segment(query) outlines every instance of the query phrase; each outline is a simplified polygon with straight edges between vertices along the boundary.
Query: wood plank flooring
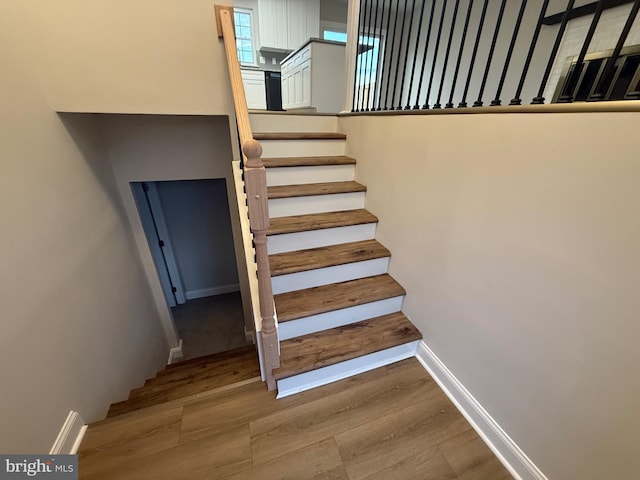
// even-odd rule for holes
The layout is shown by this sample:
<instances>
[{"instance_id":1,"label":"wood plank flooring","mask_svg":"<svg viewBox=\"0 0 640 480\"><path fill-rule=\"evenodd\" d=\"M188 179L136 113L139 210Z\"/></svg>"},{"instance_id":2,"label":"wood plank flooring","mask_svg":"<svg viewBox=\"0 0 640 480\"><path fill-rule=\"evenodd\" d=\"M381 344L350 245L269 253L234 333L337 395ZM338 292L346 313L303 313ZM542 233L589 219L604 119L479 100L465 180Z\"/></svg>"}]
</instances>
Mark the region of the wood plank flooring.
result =
<instances>
[{"instance_id":1,"label":"wood plank flooring","mask_svg":"<svg viewBox=\"0 0 640 480\"><path fill-rule=\"evenodd\" d=\"M289 252L269 255L270 268L272 277L282 275L296 273L309 270L381 258L389 257L391 252L375 240L361 241Z\"/></svg>"},{"instance_id":2,"label":"wood plank flooring","mask_svg":"<svg viewBox=\"0 0 640 480\"><path fill-rule=\"evenodd\" d=\"M316 230L346 226L374 223L378 221L377 217L364 209L342 211L292 216L274 218L270 219L270 227L268 231L268 235L272 235Z\"/></svg>"},{"instance_id":3,"label":"wood plank flooring","mask_svg":"<svg viewBox=\"0 0 640 480\"><path fill-rule=\"evenodd\" d=\"M389 298L405 295L406 291L389 274L382 274L363 278L274 295L274 299L279 322L284 322L313 315L355 306Z\"/></svg>"},{"instance_id":4,"label":"wood plank flooring","mask_svg":"<svg viewBox=\"0 0 640 480\"><path fill-rule=\"evenodd\" d=\"M260 382L245 384L201 398L191 398L122 415L90 426L79 451L80 479L169 479L274 480L278 479L391 480L425 479L434 480L504 480L512 478L416 360L409 359L319 388L279 400Z\"/></svg>"},{"instance_id":5,"label":"wood plank flooring","mask_svg":"<svg viewBox=\"0 0 640 480\"><path fill-rule=\"evenodd\" d=\"M255 346L251 345L231 351L215 354L170 366L158 373L156 377L146 381L144 386L131 391L128 400L112 404L108 413L108 418L128 412L193 395L254 378L260 375L259 365Z\"/></svg>"}]
</instances>

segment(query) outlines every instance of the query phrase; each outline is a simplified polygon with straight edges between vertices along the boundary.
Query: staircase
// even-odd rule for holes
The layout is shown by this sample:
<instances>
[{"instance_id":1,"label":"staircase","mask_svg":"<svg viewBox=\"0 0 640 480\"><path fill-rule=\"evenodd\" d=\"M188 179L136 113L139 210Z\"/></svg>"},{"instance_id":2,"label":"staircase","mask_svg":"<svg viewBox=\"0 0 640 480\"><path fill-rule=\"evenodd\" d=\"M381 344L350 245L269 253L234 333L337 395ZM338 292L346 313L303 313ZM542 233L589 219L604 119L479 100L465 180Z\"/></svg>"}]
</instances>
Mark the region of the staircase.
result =
<instances>
[{"instance_id":1,"label":"staircase","mask_svg":"<svg viewBox=\"0 0 640 480\"><path fill-rule=\"evenodd\" d=\"M159 371L155 377L146 381L144 386L131 391L127 400L112 404L107 415L107 419L140 410L173 402L183 402L191 398L205 393L209 394L232 385L239 385L259 379L260 371L255 346L251 345L246 347L193 359L167 366L164 370Z\"/></svg>"},{"instance_id":2,"label":"staircase","mask_svg":"<svg viewBox=\"0 0 640 480\"><path fill-rule=\"evenodd\" d=\"M354 181L356 160L345 155L345 135L337 132L337 118L330 116L252 114L250 118L255 139L263 146L262 159L267 170L270 225L268 233L268 251L281 345L281 366L274 371L280 398L413 356L421 335L401 311L405 289L387 273L390 256L389 250L375 240L377 217L365 209L366 186Z\"/></svg>"}]
</instances>

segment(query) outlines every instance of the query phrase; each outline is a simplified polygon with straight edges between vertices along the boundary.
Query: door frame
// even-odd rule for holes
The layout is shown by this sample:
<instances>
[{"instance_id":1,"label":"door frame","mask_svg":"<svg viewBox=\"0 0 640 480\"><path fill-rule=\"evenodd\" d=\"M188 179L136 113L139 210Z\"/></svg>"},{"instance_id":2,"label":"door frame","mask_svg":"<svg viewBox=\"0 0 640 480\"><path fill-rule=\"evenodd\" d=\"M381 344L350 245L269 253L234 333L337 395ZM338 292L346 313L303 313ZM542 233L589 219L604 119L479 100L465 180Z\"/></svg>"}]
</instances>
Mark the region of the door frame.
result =
<instances>
[{"instance_id":1,"label":"door frame","mask_svg":"<svg viewBox=\"0 0 640 480\"><path fill-rule=\"evenodd\" d=\"M167 302L170 307L186 303L186 298L184 286L166 221L156 182L131 182L132 191L134 195L145 234L147 238L160 283Z\"/></svg>"}]
</instances>

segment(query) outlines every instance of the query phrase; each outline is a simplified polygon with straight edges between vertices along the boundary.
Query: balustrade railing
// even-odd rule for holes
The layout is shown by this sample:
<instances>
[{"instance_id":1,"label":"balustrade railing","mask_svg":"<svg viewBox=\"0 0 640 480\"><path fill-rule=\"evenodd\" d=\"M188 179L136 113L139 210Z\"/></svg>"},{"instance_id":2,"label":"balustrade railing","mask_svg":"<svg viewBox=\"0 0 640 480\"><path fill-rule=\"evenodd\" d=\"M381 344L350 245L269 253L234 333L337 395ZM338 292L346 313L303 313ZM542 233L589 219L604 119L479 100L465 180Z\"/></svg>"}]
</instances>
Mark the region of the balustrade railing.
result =
<instances>
[{"instance_id":1,"label":"balustrade railing","mask_svg":"<svg viewBox=\"0 0 640 480\"><path fill-rule=\"evenodd\" d=\"M469 96L473 99L472 107L501 106L505 100L508 105L541 104L551 102L568 103L580 100L595 101L637 99L640 88L640 55L629 44L640 43L639 0L601 0L577 7L574 0L562 4L562 12L550 12L550 0L360 0L359 5L357 55L355 55L352 112L467 108ZM594 43L602 60L586 68L588 60L593 56ZM578 16L582 26L570 29ZM608 10L615 7L615 11L603 22ZM563 43L569 30L572 40Z\"/></svg>"},{"instance_id":2,"label":"balustrade railing","mask_svg":"<svg viewBox=\"0 0 640 480\"><path fill-rule=\"evenodd\" d=\"M257 298L252 298L252 302L259 302L260 319L259 319L262 361L269 390L275 389L277 385L272 371L280 366L279 343L272 290L270 269L267 250L267 231L269 227L269 215L265 167L261 159L262 147L253 137L237 53L232 8L216 6L216 17L219 35L223 38L228 66L241 151L243 158L245 192L247 199L249 225L253 239L258 286Z\"/></svg>"}]
</instances>

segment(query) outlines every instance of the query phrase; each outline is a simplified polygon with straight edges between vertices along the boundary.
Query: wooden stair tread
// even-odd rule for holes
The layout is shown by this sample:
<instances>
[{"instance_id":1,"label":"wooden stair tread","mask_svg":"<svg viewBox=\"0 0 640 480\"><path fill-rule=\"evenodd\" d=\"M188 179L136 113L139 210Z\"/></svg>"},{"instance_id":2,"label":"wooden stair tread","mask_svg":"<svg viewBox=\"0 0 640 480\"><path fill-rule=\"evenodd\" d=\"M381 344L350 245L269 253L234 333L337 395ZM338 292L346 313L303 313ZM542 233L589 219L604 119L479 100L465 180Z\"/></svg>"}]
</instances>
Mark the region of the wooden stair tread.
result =
<instances>
[{"instance_id":1,"label":"wooden stair tread","mask_svg":"<svg viewBox=\"0 0 640 480\"><path fill-rule=\"evenodd\" d=\"M263 158L262 160L266 168L290 167L307 166L342 165L352 165L356 164L356 160L354 158L346 156L312 156L310 157L285 157Z\"/></svg>"},{"instance_id":2,"label":"wooden stair tread","mask_svg":"<svg viewBox=\"0 0 640 480\"><path fill-rule=\"evenodd\" d=\"M365 192L367 187L355 181L344 181L342 182L330 182L292 185L274 186L268 187L268 198L273 199L299 197L306 196L327 195L344 193Z\"/></svg>"},{"instance_id":3,"label":"wooden stair tread","mask_svg":"<svg viewBox=\"0 0 640 480\"><path fill-rule=\"evenodd\" d=\"M346 139L346 135L341 133L333 132L279 132L277 133L254 133L253 135L254 139L259 141L262 140L342 140Z\"/></svg>"},{"instance_id":4,"label":"wooden stair tread","mask_svg":"<svg viewBox=\"0 0 640 480\"><path fill-rule=\"evenodd\" d=\"M361 241L289 252L270 255L269 260L272 277L282 275L339 265L381 258L390 256L389 250L375 240Z\"/></svg>"},{"instance_id":5,"label":"wooden stair tread","mask_svg":"<svg viewBox=\"0 0 640 480\"><path fill-rule=\"evenodd\" d=\"M328 312L404 295L406 293L403 287L399 284L388 274L382 274L358 279L305 289L274 295L274 299L279 323Z\"/></svg>"},{"instance_id":6,"label":"wooden stair tread","mask_svg":"<svg viewBox=\"0 0 640 480\"><path fill-rule=\"evenodd\" d=\"M273 235L331 228L363 224L372 223L376 223L379 219L365 209L352 210L292 216L274 218L270 220L270 227L268 231L268 235Z\"/></svg>"},{"instance_id":7,"label":"wooden stair tread","mask_svg":"<svg viewBox=\"0 0 640 480\"><path fill-rule=\"evenodd\" d=\"M190 359L167 365L164 370L158 371L158 376L166 374L176 369L181 369L183 372L187 366L204 365L210 365L219 361L225 361L234 358L257 355L256 349L255 345L246 345L248 346L240 347L235 349L203 356Z\"/></svg>"},{"instance_id":8,"label":"wooden stair tread","mask_svg":"<svg viewBox=\"0 0 640 480\"><path fill-rule=\"evenodd\" d=\"M169 369L167 373L149 381L142 387L131 391L128 400L112 404L107 415L107 418L172 401L181 398L204 392L250 379L260 375L259 364L255 347L251 345L250 349L244 347L234 354L227 354L223 360L211 361L204 363L200 358L190 363L186 361L182 368L179 364Z\"/></svg>"},{"instance_id":9,"label":"wooden stair tread","mask_svg":"<svg viewBox=\"0 0 640 480\"><path fill-rule=\"evenodd\" d=\"M241 364L252 362L258 355L255 345L250 345L227 351L191 359L167 366L165 369L158 372L155 377L146 381L144 387L132 390L132 393L149 385L154 385L173 382L189 376L194 375L206 370L215 369L222 371L234 362Z\"/></svg>"},{"instance_id":10,"label":"wooden stair tread","mask_svg":"<svg viewBox=\"0 0 640 480\"><path fill-rule=\"evenodd\" d=\"M274 370L274 376L278 380L348 360L421 339L422 335L401 311L391 314L287 340L281 342L281 367Z\"/></svg>"}]
</instances>

